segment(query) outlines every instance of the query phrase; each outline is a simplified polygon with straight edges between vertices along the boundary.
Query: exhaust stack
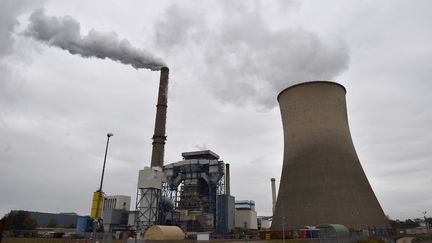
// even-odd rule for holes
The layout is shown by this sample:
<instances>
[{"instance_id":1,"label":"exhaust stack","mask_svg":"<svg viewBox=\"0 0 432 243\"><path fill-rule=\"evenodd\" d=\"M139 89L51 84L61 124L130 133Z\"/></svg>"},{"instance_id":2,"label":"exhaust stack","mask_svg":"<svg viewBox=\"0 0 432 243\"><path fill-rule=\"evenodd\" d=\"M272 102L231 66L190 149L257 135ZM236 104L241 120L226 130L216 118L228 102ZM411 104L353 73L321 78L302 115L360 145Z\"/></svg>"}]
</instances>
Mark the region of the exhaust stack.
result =
<instances>
[{"instance_id":1,"label":"exhaust stack","mask_svg":"<svg viewBox=\"0 0 432 243\"><path fill-rule=\"evenodd\" d=\"M164 163L164 147L166 139L166 134L165 136L166 128L166 121L167 105L168 85L169 71L168 67L162 67L161 70L159 89L158 98L156 113L155 126L152 145L153 145L152 151L151 162L151 167L158 167L162 168Z\"/></svg>"},{"instance_id":2,"label":"exhaust stack","mask_svg":"<svg viewBox=\"0 0 432 243\"><path fill-rule=\"evenodd\" d=\"M275 182L275 178L271 178L271 182L272 196L272 213L274 214L276 202L276 191Z\"/></svg>"},{"instance_id":3,"label":"exhaust stack","mask_svg":"<svg viewBox=\"0 0 432 243\"><path fill-rule=\"evenodd\" d=\"M230 164L225 164L225 193L226 195L230 195Z\"/></svg>"}]
</instances>

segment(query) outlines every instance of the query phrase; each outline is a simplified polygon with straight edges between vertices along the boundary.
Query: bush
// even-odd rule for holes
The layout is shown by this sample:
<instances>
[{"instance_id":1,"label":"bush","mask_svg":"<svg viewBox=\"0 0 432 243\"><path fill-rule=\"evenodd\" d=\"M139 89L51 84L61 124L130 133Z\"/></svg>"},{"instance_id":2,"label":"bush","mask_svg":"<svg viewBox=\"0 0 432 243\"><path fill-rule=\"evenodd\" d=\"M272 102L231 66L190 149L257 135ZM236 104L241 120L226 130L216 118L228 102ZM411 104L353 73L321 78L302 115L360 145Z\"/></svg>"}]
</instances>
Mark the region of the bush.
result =
<instances>
[{"instance_id":1,"label":"bush","mask_svg":"<svg viewBox=\"0 0 432 243\"><path fill-rule=\"evenodd\" d=\"M29 212L20 210L18 211L12 211L4 216L2 219L5 220L5 230L34 230L37 226L37 221L33 218Z\"/></svg>"}]
</instances>

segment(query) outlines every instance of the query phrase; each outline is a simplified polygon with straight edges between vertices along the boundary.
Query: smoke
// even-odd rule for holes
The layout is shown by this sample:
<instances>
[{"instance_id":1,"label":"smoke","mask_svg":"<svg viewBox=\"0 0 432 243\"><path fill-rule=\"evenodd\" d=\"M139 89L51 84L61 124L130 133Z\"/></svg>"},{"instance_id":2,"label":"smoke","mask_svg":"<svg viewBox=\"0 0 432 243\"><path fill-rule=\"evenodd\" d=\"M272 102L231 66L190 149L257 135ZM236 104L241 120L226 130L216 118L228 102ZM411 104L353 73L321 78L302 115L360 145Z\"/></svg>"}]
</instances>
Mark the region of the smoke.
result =
<instances>
[{"instance_id":1,"label":"smoke","mask_svg":"<svg viewBox=\"0 0 432 243\"><path fill-rule=\"evenodd\" d=\"M144 50L135 47L126 39L120 39L115 32L104 33L91 29L86 36L81 36L80 29L80 23L71 16L57 17L52 17L46 16L43 9L38 9L33 12L29 19L30 23L24 32L26 36L32 37L49 45L58 47L62 49L66 50L72 54L77 54L83 57L95 57L103 59L108 58L115 61L118 61L124 64L130 65L137 69L143 68L153 70L159 70L166 65L161 59L156 57Z\"/></svg>"},{"instance_id":2,"label":"smoke","mask_svg":"<svg viewBox=\"0 0 432 243\"><path fill-rule=\"evenodd\" d=\"M33 8L40 5L42 1L24 0L0 0L0 77L0 105L2 108L1 114L4 110L5 106L12 104L18 100L20 96L24 96L22 93L25 88L23 84L24 80L19 71L15 70L14 64L23 62L23 58L26 59L26 56L17 55L17 53L22 54L17 51L20 47L17 47L17 37L15 33L16 29L20 24L17 18L29 9Z\"/></svg>"},{"instance_id":3,"label":"smoke","mask_svg":"<svg viewBox=\"0 0 432 243\"><path fill-rule=\"evenodd\" d=\"M300 7L297 1L282 1L269 4L265 1L239 1L234 0L207 2L200 5L200 1L175 3L168 8L155 25L156 32L156 44L168 51L172 55L177 54L179 58L193 54L199 68L194 67L193 72L197 73L208 91L221 102L237 105L246 105L251 104L260 109L267 110L273 108L277 104L276 99L277 94L288 86L298 83L313 80L332 80L348 67L349 59L348 49L343 41L335 39L324 39L317 34L299 27L292 27L287 20L287 16ZM177 30L182 30L180 38ZM200 51L190 52L199 48Z\"/></svg>"}]
</instances>

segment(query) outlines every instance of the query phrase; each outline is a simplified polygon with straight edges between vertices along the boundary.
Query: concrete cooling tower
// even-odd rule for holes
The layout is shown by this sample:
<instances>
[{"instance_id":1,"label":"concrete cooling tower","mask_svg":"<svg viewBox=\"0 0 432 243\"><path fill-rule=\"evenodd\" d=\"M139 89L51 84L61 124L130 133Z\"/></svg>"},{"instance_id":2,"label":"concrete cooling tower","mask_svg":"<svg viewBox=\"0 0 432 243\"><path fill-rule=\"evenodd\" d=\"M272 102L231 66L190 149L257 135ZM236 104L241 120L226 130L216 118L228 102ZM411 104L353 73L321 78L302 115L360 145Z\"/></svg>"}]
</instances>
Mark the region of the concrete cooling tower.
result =
<instances>
[{"instance_id":1,"label":"concrete cooling tower","mask_svg":"<svg viewBox=\"0 0 432 243\"><path fill-rule=\"evenodd\" d=\"M284 158L279 190L272 225L272 230L292 230L299 226L314 226L322 224L341 224L353 229L386 229L391 227L365 175L355 150L351 137L348 123L345 97L346 91L342 85L336 83L324 81L313 81L292 86L282 91L278 96L281 112L284 134Z\"/></svg>"}]
</instances>

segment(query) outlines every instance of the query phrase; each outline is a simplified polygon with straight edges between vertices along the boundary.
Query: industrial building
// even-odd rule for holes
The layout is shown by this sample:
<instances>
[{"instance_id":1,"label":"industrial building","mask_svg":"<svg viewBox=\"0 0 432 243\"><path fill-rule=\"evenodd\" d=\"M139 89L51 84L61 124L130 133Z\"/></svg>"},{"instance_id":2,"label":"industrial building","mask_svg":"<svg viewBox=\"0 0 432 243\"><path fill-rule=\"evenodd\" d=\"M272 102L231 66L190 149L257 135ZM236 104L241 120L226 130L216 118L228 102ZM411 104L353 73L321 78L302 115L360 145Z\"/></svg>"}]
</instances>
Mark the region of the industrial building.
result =
<instances>
[{"instance_id":1,"label":"industrial building","mask_svg":"<svg viewBox=\"0 0 432 243\"><path fill-rule=\"evenodd\" d=\"M352 142L348 124L345 100L346 89L340 84L324 81L315 81L292 86L282 91L278 96L282 117L285 144L283 166L278 196L276 200L275 178L271 178L273 211L271 231L292 230L303 226L341 224L353 229L378 228L388 228L389 224L369 184L361 166ZM143 239L145 231L155 225L167 225L178 226L185 232L206 232L221 236L227 235L235 228L250 230L265 229L269 227L269 217L261 217L259 225L254 201L250 200L236 201L230 193L230 177L229 164L225 164L216 153L211 150L184 152L181 161L165 164L164 158L169 68L163 67L161 71L150 167L139 170L135 209L127 216L129 223L124 223L124 216L130 204L130 199L107 197L104 204L104 225L110 230L121 225L112 224L121 218L126 227L131 227L136 231L137 239Z\"/></svg>"},{"instance_id":2,"label":"industrial building","mask_svg":"<svg viewBox=\"0 0 432 243\"><path fill-rule=\"evenodd\" d=\"M276 192L275 179L271 178L272 184L273 219L271 227L272 231L291 230L308 225L341 224L353 229L378 228L389 229L389 224L378 201L375 196L358 159L350 134L347 117L345 97L346 89L341 85L333 82L321 81L313 81L292 86L282 91L278 96L282 117L284 133L284 160L278 196L276 201ZM247 229L258 229L257 215L252 201L238 201L234 206L234 200L229 191L229 170L214 152L208 150L182 153L183 161L164 165L164 152L167 103L168 69L164 68L161 72L151 163L151 167L139 171L135 223L137 232L142 235L146 229L155 224L179 225L186 231L206 231L224 235L235 227Z\"/></svg>"},{"instance_id":3,"label":"industrial building","mask_svg":"<svg viewBox=\"0 0 432 243\"><path fill-rule=\"evenodd\" d=\"M224 177L225 173L225 166L224 162L219 160L219 155L209 150L204 151L198 151L182 153L183 160L178 162L166 165L164 169L167 178L166 183L165 194L172 202L178 218L174 219L172 217L171 221L177 221L185 231L212 231L217 224L217 220L224 220L224 215L217 215L223 211L217 211L217 200L221 198L225 193Z\"/></svg>"},{"instance_id":4,"label":"industrial building","mask_svg":"<svg viewBox=\"0 0 432 243\"><path fill-rule=\"evenodd\" d=\"M103 205L103 210L112 209L119 209L130 210L131 198L130 196L120 195L115 195L111 196L106 196Z\"/></svg>"},{"instance_id":5,"label":"industrial building","mask_svg":"<svg viewBox=\"0 0 432 243\"><path fill-rule=\"evenodd\" d=\"M255 210L255 202L251 200L240 200L235 202L235 227L244 229L249 230L254 230L258 229L257 213Z\"/></svg>"},{"instance_id":6,"label":"industrial building","mask_svg":"<svg viewBox=\"0 0 432 243\"><path fill-rule=\"evenodd\" d=\"M315 81L303 83L289 87L281 92L278 97L281 113L284 135L284 153L282 174L271 229L273 230L294 229L300 226L328 224L341 224L353 229L367 229L371 228L386 229L391 227L368 181L358 158L352 141L348 123L345 97L346 91L344 87L338 83L323 81Z\"/></svg>"},{"instance_id":7,"label":"industrial building","mask_svg":"<svg viewBox=\"0 0 432 243\"><path fill-rule=\"evenodd\" d=\"M137 229L144 231L151 226L160 224L165 225L177 225L187 232L211 232L217 234L223 235L231 231L234 227L235 214L234 197L230 195L229 184L229 164L225 164L216 153L210 150L196 151L182 153L183 160L168 164L163 166L162 170L155 168L146 168L139 173L138 185L138 189L135 224Z\"/></svg>"},{"instance_id":8,"label":"industrial building","mask_svg":"<svg viewBox=\"0 0 432 243\"><path fill-rule=\"evenodd\" d=\"M106 196L104 200L102 212L103 224L104 231L107 232L124 231L128 230L128 223L131 198L130 196L120 195L114 195L110 196Z\"/></svg>"},{"instance_id":9,"label":"industrial building","mask_svg":"<svg viewBox=\"0 0 432 243\"><path fill-rule=\"evenodd\" d=\"M258 216L257 219L257 226L259 230L269 230L271 225L271 217L267 216Z\"/></svg>"},{"instance_id":10,"label":"industrial building","mask_svg":"<svg viewBox=\"0 0 432 243\"><path fill-rule=\"evenodd\" d=\"M36 220L38 227L47 227L70 228L70 227L74 228L77 222L78 217L80 216L75 213L55 213L35 212L29 211L30 215Z\"/></svg>"}]
</instances>

